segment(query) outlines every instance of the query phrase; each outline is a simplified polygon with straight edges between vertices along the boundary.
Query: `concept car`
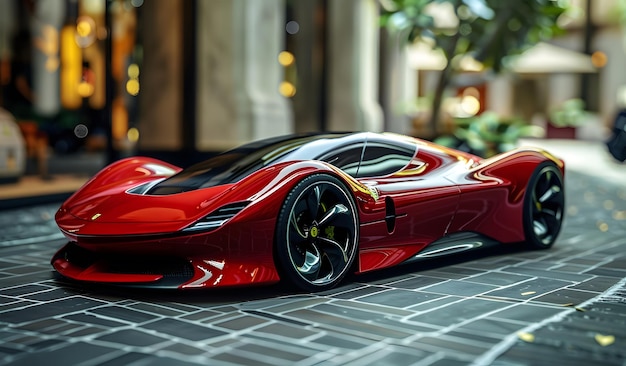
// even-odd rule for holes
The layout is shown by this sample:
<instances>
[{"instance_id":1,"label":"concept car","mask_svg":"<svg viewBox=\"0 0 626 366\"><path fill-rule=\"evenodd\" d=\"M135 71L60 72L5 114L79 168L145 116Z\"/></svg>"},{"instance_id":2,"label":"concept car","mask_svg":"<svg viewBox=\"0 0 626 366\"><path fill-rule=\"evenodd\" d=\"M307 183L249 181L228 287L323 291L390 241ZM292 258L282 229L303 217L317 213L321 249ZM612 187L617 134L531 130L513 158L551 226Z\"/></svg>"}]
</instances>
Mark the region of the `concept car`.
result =
<instances>
[{"instance_id":1,"label":"concept car","mask_svg":"<svg viewBox=\"0 0 626 366\"><path fill-rule=\"evenodd\" d=\"M145 287L192 289L270 283L283 280L307 291L318 291L334 287L349 273L360 273L499 243L525 242L531 248L550 248L560 231L564 209L563 162L543 150L519 149L486 159L406 136L362 132L295 135L272 138L247 144L185 169L152 158L134 157L119 161L103 169L62 205L56 215L56 222L69 241L50 261L57 272L73 280Z\"/></svg>"}]
</instances>

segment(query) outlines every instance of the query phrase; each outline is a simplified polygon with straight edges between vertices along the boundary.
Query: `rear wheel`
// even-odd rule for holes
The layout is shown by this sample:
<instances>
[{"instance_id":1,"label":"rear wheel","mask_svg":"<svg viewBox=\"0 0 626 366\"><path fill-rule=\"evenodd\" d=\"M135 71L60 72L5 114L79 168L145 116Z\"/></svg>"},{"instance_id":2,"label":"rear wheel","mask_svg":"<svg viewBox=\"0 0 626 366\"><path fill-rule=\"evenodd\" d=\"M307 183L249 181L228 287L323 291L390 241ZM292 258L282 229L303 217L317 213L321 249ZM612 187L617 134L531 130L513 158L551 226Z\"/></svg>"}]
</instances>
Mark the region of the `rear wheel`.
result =
<instances>
[{"instance_id":1,"label":"rear wheel","mask_svg":"<svg viewBox=\"0 0 626 366\"><path fill-rule=\"evenodd\" d=\"M350 193L337 178L322 173L305 178L292 189L282 207L278 218L275 242L275 252L281 276L299 288L308 291L318 291L332 288L342 280L351 268L356 256L358 239L358 221L355 203Z\"/></svg>"},{"instance_id":2,"label":"rear wheel","mask_svg":"<svg viewBox=\"0 0 626 366\"><path fill-rule=\"evenodd\" d=\"M524 200L524 229L527 243L533 248L542 249L551 247L556 239L560 231L564 214L564 190L562 174L555 164L551 162L546 162L539 165L535 170L529 181Z\"/></svg>"}]
</instances>

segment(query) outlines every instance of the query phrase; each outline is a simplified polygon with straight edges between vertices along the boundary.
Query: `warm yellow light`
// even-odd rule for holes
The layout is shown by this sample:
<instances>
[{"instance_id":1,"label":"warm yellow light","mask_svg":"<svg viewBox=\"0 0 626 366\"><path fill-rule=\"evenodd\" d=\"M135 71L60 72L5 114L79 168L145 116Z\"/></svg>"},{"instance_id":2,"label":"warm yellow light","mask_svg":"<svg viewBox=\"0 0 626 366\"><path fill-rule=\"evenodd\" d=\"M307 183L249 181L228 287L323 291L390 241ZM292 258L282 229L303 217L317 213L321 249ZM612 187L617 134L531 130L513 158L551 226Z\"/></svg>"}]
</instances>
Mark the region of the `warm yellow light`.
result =
<instances>
[{"instance_id":1,"label":"warm yellow light","mask_svg":"<svg viewBox=\"0 0 626 366\"><path fill-rule=\"evenodd\" d=\"M475 96L469 95L468 96L464 96L461 101L461 109L470 116L473 116L477 114L480 110L480 102Z\"/></svg>"},{"instance_id":2,"label":"warm yellow light","mask_svg":"<svg viewBox=\"0 0 626 366\"><path fill-rule=\"evenodd\" d=\"M140 85L138 80L136 79L131 79L127 81L126 86L126 90L129 94L134 96L138 95L138 94L140 90Z\"/></svg>"},{"instance_id":3,"label":"warm yellow light","mask_svg":"<svg viewBox=\"0 0 626 366\"><path fill-rule=\"evenodd\" d=\"M62 28L60 42L61 40L60 57L61 61L60 78L60 97L62 105L68 109L77 109L81 107L82 103L82 99L78 92L77 87L81 80L82 76L82 56L81 51L75 41L75 29L71 26L66 26Z\"/></svg>"},{"instance_id":4,"label":"warm yellow light","mask_svg":"<svg viewBox=\"0 0 626 366\"><path fill-rule=\"evenodd\" d=\"M294 63L295 59L294 55L291 53L287 51L281 51L278 56L278 60L281 65L286 67L291 65Z\"/></svg>"},{"instance_id":5,"label":"warm yellow light","mask_svg":"<svg viewBox=\"0 0 626 366\"><path fill-rule=\"evenodd\" d=\"M140 69L139 71L139 66L136 64L130 64L127 70L128 77L131 79L136 79L139 77Z\"/></svg>"},{"instance_id":6,"label":"warm yellow light","mask_svg":"<svg viewBox=\"0 0 626 366\"><path fill-rule=\"evenodd\" d=\"M291 83L286 81L282 81L279 87L279 90L280 94L286 97L292 97L296 94L296 90L295 86Z\"/></svg>"},{"instance_id":7,"label":"warm yellow light","mask_svg":"<svg viewBox=\"0 0 626 366\"><path fill-rule=\"evenodd\" d=\"M137 142L139 138L139 133L138 129L133 127L134 128L130 128L127 133L127 137L130 142Z\"/></svg>"},{"instance_id":8,"label":"warm yellow light","mask_svg":"<svg viewBox=\"0 0 626 366\"><path fill-rule=\"evenodd\" d=\"M600 51L596 51L591 55L591 59L592 63L595 67L600 68L604 67L607 63L608 62L608 58L606 54L605 53Z\"/></svg>"},{"instance_id":9,"label":"warm yellow light","mask_svg":"<svg viewBox=\"0 0 626 366\"><path fill-rule=\"evenodd\" d=\"M90 35L92 31L93 31L92 26L88 20L82 19L77 23L76 30L77 34L81 37L86 37Z\"/></svg>"},{"instance_id":10,"label":"warm yellow light","mask_svg":"<svg viewBox=\"0 0 626 366\"><path fill-rule=\"evenodd\" d=\"M90 97L94 93L94 89L95 89L93 85L85 81L81 81L78 85L77 87L77 91L80 96L84 98Z\"/></svg>"}]
</instances>

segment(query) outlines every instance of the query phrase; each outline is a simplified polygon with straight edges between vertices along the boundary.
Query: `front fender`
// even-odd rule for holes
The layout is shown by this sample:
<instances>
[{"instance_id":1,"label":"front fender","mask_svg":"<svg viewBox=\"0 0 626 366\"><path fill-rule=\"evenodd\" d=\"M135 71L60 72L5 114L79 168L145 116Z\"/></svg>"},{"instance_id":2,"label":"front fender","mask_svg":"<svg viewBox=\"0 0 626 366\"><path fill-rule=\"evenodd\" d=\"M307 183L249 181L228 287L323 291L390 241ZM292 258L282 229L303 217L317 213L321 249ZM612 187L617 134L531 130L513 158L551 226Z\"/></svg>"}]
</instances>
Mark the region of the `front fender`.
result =
<instances>
[{"instance_id":1,"label":"front fender","mask_svg":"<svg viewBox=\"0 0 626 366\"><path fill-rule=\"evenodd\" d=\"M179 172L181 168L165 162L156 159L145 157L132 157L117 161L104 168L95 175L82 187L63 203L62 208L68 208L85 199L113 190L127 189L132 185L136 185L142 182L160 178L168 177Z\"/></svg>"}]
</instances>

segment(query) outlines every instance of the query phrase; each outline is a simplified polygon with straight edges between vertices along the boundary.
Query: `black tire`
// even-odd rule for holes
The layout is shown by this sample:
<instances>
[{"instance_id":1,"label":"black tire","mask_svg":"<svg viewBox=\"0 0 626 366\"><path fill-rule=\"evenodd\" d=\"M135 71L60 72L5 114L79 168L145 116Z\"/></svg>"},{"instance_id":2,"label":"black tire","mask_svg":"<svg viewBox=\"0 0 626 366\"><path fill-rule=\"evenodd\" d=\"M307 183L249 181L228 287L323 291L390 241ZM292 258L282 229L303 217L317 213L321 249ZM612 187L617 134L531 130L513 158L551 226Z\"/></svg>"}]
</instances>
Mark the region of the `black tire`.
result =
<instances>
[{"instance_id":1,"label":"black tire","mask_svg":"<svg viewBox=\"0 0 626 366\"><path fill-rule=\"evenodd\" d=\"M279 213L275 237L275 256L282 279L288 281L300 289L313 292L330 289L338 284L350 270L356 258L358 243L358 214L352 195L340 180L332 176L324 174L316 174L303 179L290 191Z\"/></svg>"},{"instance_id":2,"label":"black tire","mask_svg":"<svg viewBox=\"0 0 626 366\"><path fill-rule=\"evenodd\" d=\"M565 198L563 180L561 172L553 162L543 162L534 171L529 181L524 199L524 216L523 220L526 242L531 248L538 249L546 249L551 247L554 243L560 231L564 216Z\"/></svg>"}]
</instances>

